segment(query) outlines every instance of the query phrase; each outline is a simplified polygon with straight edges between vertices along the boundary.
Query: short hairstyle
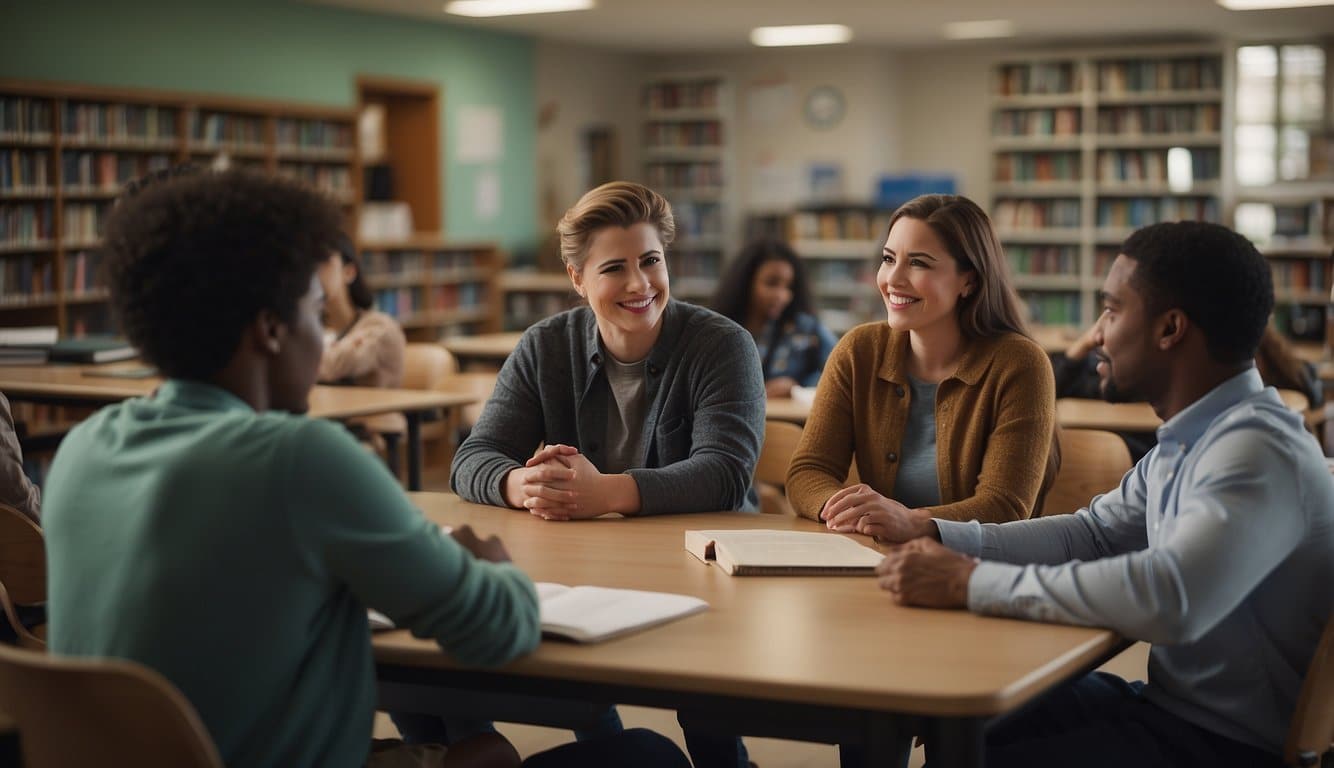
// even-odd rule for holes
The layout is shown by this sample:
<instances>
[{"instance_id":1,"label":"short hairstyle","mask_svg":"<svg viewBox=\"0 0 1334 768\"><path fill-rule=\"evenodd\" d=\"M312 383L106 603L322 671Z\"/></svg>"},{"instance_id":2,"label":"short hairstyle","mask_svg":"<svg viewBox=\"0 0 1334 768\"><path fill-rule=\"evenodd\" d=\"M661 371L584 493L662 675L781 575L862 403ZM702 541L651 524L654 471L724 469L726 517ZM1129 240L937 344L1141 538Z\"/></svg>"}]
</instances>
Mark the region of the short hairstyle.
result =
<instances>
[{"instance_id":1,"label":"short hairstyle","mask_svg":"<svg viewBox=\"0 0 1334 768\"><path fill-rule=\"evenodd\" d=\"M976 203L965 197L957 195L930 194L917 197L900 206L891 216L889 229L901 218L909 218L926 223L942 241L961 271L973 271L977 277L976 289L958 301L956 311L965 338L989 337L1009 332L1027 335L1020 304L1010 279L1008 265L999 239L988 216Z\"/></svg>"},{"instance_id":2,"label":"short hairstyle","mask_svg":"<svg viewBox=\"0 0 1334 768\"><path fill-rule=\"evenodd\" d=\"M670 245L675 236L675 222L670 204L663 196L643 185L631 182L617 181L604 184L586 193L563 216L557 226L560 242L562 262L578 271L582 270L593 235L599 230L608 226L627 228L640 223L649 223L655 228L664 247Z\"/></svg>"},{"instance_id":3,"label":"short hairstyle","mask_svg":"<svg viewBox=\"0 0 1334 768\"><path fill-rule=\"evenodd\" d=\"M351 264L355 270L355 275L351 283L347 287L349 298L353 305L363 310L371 309L374 304L374 296L365 279L360 261L354 244L350 237L343 232L339 232L335 241L333 248L344 264Z\"/></svg>"},{"instance_id":4,"label":"short hairstyle","mask_svg":"<svg viewBox=\"0 0 1334 768\"><path fill-rule=\"evenodd\" d=\"M769 238L750 241L732 262L720 281L712 307L721 314L744 326L748 318L755 276L761 265L771 261L786 261L793 269L792 300L777 320L780 326L802 313L813 314L813 302L805 266L792 248L785 241Z\"/></svg>"},{"instance_id":5,"label":"short hairstyle","mask_svg":"<svg viewBox=\"0 0 1334 768\"><path fill-rule=\"evenodd\" d=\"M1242 363L1254 357L1275 302L1269 265L1249 240L1221 225L1193 220L1151 225L1132 233L1121 246L1121 253L1137 263L1129 282L1143 297L1148 313L1157 314L1177 307L1203 332L1211 359L1220 364Z\"/></svg>"},{"instance_id":6,"label":"short hairstyle","mask_svg":"<svg viewBox=\"0 0 1334 768\"><path fill-rule=\"evenodd\" d=\"M340 212L332 202L296 182L238 170L219 173L201 173L157 180L121 200L107 218L105 244L112 307L126 335L145 360L170 377L207 380L230 361L245 330L264 309L293 322L299 299L308 292L317 265L328 258L339 230Z\"/></svg>"}]
</instances>

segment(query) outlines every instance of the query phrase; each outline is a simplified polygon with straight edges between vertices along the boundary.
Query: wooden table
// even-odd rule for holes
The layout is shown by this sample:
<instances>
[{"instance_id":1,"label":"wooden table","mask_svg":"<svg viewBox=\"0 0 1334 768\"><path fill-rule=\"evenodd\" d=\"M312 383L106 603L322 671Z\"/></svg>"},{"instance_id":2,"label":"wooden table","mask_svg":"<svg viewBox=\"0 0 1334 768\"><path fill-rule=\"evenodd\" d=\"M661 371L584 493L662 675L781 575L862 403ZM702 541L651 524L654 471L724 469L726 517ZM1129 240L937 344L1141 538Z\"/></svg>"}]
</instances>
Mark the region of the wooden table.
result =
<instances>
[{"instance_id":1,"label":"wooden table","mask_svg":"<svg viewBox=\"0 0 1334 768\"><path fill-rule=\"evenodd\" d=\"M513 351L521 338L523 332L503 332L453 338L442 341L441 344L457 358L462 369L469 363L486 363L498 368Z\"/></svg>"},{"instance_id":2,"label":"wooden table","mask_svg":"<svg viewBox=\"0 0 1334 768\"><path fill-rule=\"evenodd\" d=\"M151 394L163 381L158 377L135 379L115 378L96 374L143 366L135 362L111 365L95 366L70 365L0 366L0 392L12 400L67 406L100 405ZM470 393L331 386L314 387L309 398L309 416L339 420L397 412L405 413L407 425L408 484L409 490L420 490L422 461L420 424L423 414L440 410L449 410L476 402L478 397ZM391 444L390 455L396 455Z\"/></svg>"},{"instance_id":3,"label":"wooden table","mask_svg":"<svg viewBox=\"0 0 1334 768\"><path fill-rule=\"evenodd\" d=\"M771 419L804 425L810 413L811 405L789 397L768 397L766 404L766 419Z\"/></svg>"},{"instance_id":4,"label":"wooden table","mask_svg":"<svg viewBox=\"0 0 1334 768\"><path fill-rule=\"evenodd\" d=\"M548 523L521 512L468 504L448 494L414 494L414 500L434 523L473 526L481 535L499 534L513 558L534 580L677 592L701 597L711 604L707 612L637 634L590 646L545 640L534 654L497 670L460 669L431 641L414 638L404 630L376 634L372 643L382 686L435 686L460 692L462 707L473 707L477 697L503 693L691 709L746 735L864 744L870 765L888 765L906 751L915 733L933 740L932 766L979 766L984 723L1101 664L1126 646L1111 631L979 617L966 612L897 608L871 577L730 577L683 551L683 531L694 528L768 528L821 531L820 525L806 519L732 513ZM489 716L473 708L473 717Z\"/></svg>"},{"instance_id":5,"label":"wooden table","mask_svg":"<svg viewBox=\"0 0 1334 768\"><path fill-rule=\"evenodd\" d=\"M1035 324L1027 328L1034 339L1047 353L1062 353L1081 335L1082 330L1073 326L1052 326Z\"/></svg>"}]
</instances>

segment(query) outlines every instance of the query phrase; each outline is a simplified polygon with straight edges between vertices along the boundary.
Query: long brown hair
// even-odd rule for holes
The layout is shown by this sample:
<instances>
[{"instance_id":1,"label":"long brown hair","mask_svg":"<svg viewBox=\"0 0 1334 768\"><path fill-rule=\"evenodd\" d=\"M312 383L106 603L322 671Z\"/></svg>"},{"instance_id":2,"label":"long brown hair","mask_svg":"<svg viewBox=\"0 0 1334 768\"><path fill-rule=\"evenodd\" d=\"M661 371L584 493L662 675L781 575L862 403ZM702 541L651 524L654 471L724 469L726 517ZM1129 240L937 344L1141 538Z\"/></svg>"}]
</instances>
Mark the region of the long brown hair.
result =
<instances>
[{"instance_id":1,"label":"long brown hair","mask_svg":"<svg viewBox=\"0 0 1334 768\"><path fill-rule=\"evenodd\" d=\"M942 241L960 269L972 271L978 276L976 290L959 299L957 309L959 323L965 338L990 337L1009 331L1028 336L1018 297L1012 285L1003 249L988 216L977 204L965 197L956 195L930 194L917 197L900 206L891 217L890 228L901 218L909 218L925 222Z\"/></svg>"}]
</instances>

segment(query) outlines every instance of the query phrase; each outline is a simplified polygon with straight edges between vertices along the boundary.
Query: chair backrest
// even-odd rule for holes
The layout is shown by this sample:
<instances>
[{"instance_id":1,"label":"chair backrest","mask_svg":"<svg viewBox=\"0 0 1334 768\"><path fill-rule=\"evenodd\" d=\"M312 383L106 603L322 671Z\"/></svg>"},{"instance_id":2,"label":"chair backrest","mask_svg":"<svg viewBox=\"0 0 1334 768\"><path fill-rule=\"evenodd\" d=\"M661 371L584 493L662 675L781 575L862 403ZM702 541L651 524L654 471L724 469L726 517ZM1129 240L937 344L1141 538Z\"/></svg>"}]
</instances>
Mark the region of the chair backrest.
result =
<instances>
[{"instance_id":1,"label":"chair backrest","mask_svg":"<svg viewBox=\"0 0 1334 768\"><path fill-rule=\"evenodd\" d=\"M774 420L766 420L763 443L755 472L755 479L781 488L785 485L788 468L802 435L802 428L796 424Z\"/></svg>"},{"instance_id":2,"label":"chair backrest","mask_svg":"<svg viewBox=\"0 0 1334 768\"><path fill-rule=\"evenodd\" d=\"M0 504L0 583L4 586L11 600L19 604L30 604L43 602L46 598L46 565L43 535L40 526L14 508Z\"/></svg>"},{"instance_id":3,"label":"chair backrest","mask_svg":"<svg viewBox=\"0 0 1334 768\"><path fill-rule=\"evenodd\" d=\"M1278 392L1283 403L1290 409L1298 413L1304 414L1310 409L1308 396L1298 390L1290 389L1279 389Z\"/></svg>"},{"instance_id":4,"label":"chair backrest","mask_svg":"<svg viewBox=\"0 0 1334 768\"><path fill-rule=\"evenodd\" d=\"M0 710L17 723L25 768L62 768L95 765L133 765L145 767L222 768L222 761L210 737L190 703L170 683L154 671L132 662L113 660L83 660L0 646Z\"/></svg>"},{"instance_id":5,"label":"chair backrest","mask_svg":"<svg viewBox=\"0 0 1334 768\"><path fill-rule=\"evenodd\" d=\"M1320 643L1307 670L1289 730L1284 752L1285 763L1290 766L1318 766L1322 755L1334 747L1334 617L1327 621Z\"/></svg>"},{"instance_id":6,"label":"chair backrest","mask_svg":"<svg viewBox=\"0 0 1334 768\"><path fill-rule=\"evenodd\" d=\"M405 389L424 390L434 390L440 387L441 383L451 374L456 372L458 368L456 360L450 352L438 344L430 343L410 343L405 346L404 369L401 387Z\"/></svg>"},{"instance_id":7,"label":"chair backrest","mask_svg":"<svg viewBox=\"0 0 1334 768\"><path fill-rule=\"evenodd\" d=\"M1042 510L1043 515L1071 513L1086 505L1094 496L1115 488L1132 465L1129 451L1122 439L1112 432L1086 429L1063 429L1060 433L1061 465L1055 480L1045 498Z\"/></svg>"}]
</instances>

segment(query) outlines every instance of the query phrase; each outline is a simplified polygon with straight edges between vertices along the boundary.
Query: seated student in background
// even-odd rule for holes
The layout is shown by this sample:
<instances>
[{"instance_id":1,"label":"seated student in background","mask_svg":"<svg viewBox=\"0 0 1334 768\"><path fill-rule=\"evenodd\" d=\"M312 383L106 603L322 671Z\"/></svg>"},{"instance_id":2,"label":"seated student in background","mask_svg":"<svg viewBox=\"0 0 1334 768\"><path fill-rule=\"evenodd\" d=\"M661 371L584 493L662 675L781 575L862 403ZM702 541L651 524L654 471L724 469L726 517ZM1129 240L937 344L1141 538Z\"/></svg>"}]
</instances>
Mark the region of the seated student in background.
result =
<instances>
[{"instance_id":1,"label":"seated student in background","mask_svg":"<svg viewBox=\"0 0 1334 768\"><path fill-rule=\"evenodd\" d=\"M326 260L341 217L334 205L294 182L230 171L159 180L120 202L107 220L106 248L113 306L130 341L167 379L153 395L106 407L71 431L60 447L49 472L45 513L49 583L50 649L58 654L132 659L161 672L194 705L226 764L253 766L359 766L368 760L376 688L366 612L370 604L422 637L431 637L463 664L501 665L534 649L541 637L535 588L495 539L480 540L465 526L447 536L415 510L396 482L335 423L303 417L322 353L320 263ZM517 763L512 746L496 735L451 748L444 764L467 764L471 757ZM370 756L371 764L405 756L395 750Z\"/></svg>"},{"instance_id":2,"label":"seated student in background","mask_svg":"<svg viewBox=\"0 0 1334 768\"><path fill-rule=\"evenodd\" d=\"M713 302L714 309L747 329L755 340L761 360L767 395L771 397L788 397L794 386L814 387L837 338L815 317L805 266L790 246L780 240L762 239L748 244L733 262L721 281Z\"/></svg>"},{"instance_id":3,"label":"seated student in background","mask_svg":"<svg viewBox=\"0 0 1334 768\"><path fill-rule=\"evenodd\" d=\"M1056 446L1054 388L1050 364L1043 350L1027 336L999 243L987 215L972 200L952 195L924 195L903 205L893 214L877 278L889 321L862 325L847 333L832 352L787 477L787 495L798 515L824 520L832 530L868 533L872 526L892 526L923 508L948 519L1000 522L1030 518L1060 462ZM863 483L845 484L852 460Z\"/></svg>"},{"instance_id":4,"label":"seated student in background","mask_svg":"<svg viewBox=\"0 0 1334 768\"><path fill-rule=\"evenodd\" d=\"M365 280L351 239L340 232L328 258L321 263L317 272L325 297L323 322L325 330L333 334L333 340L326 348L319 365L319 382L390 388L401 386L403 375L406 340L402 329L394 318L373 308L374 298Z\"/></svg>"},{"instance_id":5,"label":"seated student in background","mask_svg":"<svg viewBox=\"0 0 1334 768\"><path fill-rule=\"evenodd\" d=\"M1103 395L1110 400L1146 399L1165 422L1158 430L1159 444L1111 490L1076 513L1002 526L932 520L930 509L915 513L907 525L874 531L890 541L903 542L879 567L880 583L902 604L971 608L979 613L1110 628L1126 638L1153 643L1147 685L1098 672L1079 679L987 733L987 766L1066 766L1075 754L1082 766L1277 766L1301 682L1334 605L1334 485L1317 444L1296 415L1262 382L1252 362L1274 300L1269 266L1247 240L1216 224L1181 222L1147 227L1128 237L1104 284L1104 310L1095 333Z\"/></svg>"},{"instance_id":6,"label":"seated student in background","mask_svg":"<svg viewBox=\"0 0 1334 768\"><path fill-rule=\"evenodd\" d=\"M40 490L33 484L24 471L22 454L9 402L5 396L0 393L0 502L14 508L40 525L40 511L41 497Z\"/></svg>"},{"instance_id":7,"label":"seated student in background","mask_svg":"<svg viewBox=\"0 0 1334 768\"><path fill-rule=\"evenodd\" d=\"M1298 358L1289 344L1277 330L1267 325L1255 354L1255 363L1262 380L1269 386L1300 391L1307 397L1311 407L1318 407L1324 404L1323 386L1314 365ZM1096 399L1101 398L1101 380L1096 369L1099 359L1095 351L1099 341L1100 326L1096 323L1070 344L1064 352L1053 355L1052 360L1055 375L1057 397ZM1153 433L1120 433L1136 462L1157 443Z\"/></svg>"},{"instance_id":8,"label":"seated student in background","mask_svg":"<svg viewBox=\"0 0 1334 768\"><path fill-rule=\"evenodd\" d=\"M661 195L637 183L611 182L587 192L558 223L562 257L574 287L588 305L553 316L528 328L500 371L495 389L472 432L456 452L451 471L452 489L469 501L526 510L544 519L564 521L613 513L633 515L757 509L751 482L764 433L765 393L756 346L744 329L716 312L670 299L667 250L676 232L670 204ZM687 744L696 768L746 766L746 752L738 737L707 732L682 715ZM395 721L411 741L438 738L430 719L395 714ZM612 709L595 717L586 734L617 730L620 720Z\"/></svg>"},{"instance_id":9,"label":"seated student in background","mask_svg":"<svg viewBox=\"0 0 1334 768\"><path fill-rule=\"evenodd\" d=\"M744 329L713 311L670 299L667 249L676 231L670 205L661 195L637 183L611 182L586 193L558 223L563 260L576 290L588 303L530 326L500 371L494 393L452 462L451 486L468 501L527 510L547 520L569 520L616 512L629 515L756 509L751 483L764 431L765 393L756 347Z\"/></svg>"}]
</instances>

